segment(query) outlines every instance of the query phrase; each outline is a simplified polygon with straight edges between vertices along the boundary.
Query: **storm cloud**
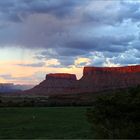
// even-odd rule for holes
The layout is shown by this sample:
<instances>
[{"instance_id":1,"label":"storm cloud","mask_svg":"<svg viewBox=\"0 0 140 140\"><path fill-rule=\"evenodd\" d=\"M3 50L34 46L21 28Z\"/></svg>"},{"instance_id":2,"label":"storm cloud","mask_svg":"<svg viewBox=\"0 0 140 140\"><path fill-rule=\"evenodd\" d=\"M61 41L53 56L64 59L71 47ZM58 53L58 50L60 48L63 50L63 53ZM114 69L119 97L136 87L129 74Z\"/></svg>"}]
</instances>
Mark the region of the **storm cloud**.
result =
<instances>
[{"instance_id":1,"label":"storm cloud","mask_svg":"<svg viewBox=\"0 0 140 140\"><path fill-rule=\"evenodd\" d=\"M57 59L60 63L60 67L73 65L77 58L82 57L91 59L91 65L95 65L102 66L108 61L114 64L126 65L131 64L138 64L140 59L139 60L139 55L135 55L140 53L140 48L139 44L140 40L139 36L140 22L139 23L140 15L140 1L123 1L119 0L115 1L111 0L103 1L105 0L96 1L98 0L57 0L7 0L3 1L0 1L0 46L1 48L6 46L10 47L14 46L27 49L40 49L40 51L33 57L38 60L42 60L42 62L30 64L18 64L26 66L39 67L44 66L45 61L51 59ZM100 54L101 56L96 55Z\"/></svg>"}]
</instances>

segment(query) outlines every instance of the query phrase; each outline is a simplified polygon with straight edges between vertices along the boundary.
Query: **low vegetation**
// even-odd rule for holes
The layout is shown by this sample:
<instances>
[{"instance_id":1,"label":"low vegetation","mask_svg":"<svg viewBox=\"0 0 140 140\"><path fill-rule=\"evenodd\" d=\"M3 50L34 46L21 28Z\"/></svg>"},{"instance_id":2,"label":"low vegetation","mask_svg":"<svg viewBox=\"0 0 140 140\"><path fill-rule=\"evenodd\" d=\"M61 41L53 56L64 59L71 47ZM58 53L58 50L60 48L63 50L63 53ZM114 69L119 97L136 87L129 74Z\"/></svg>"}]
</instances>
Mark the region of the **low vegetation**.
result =
<instances>
[{"instance_id":1,"label":"low vegetation","mask_svg":"<svg viewBox=\"0 0 140 140\"><path fill-rule=\"evenodd\" d=\"M140 138L140 86L136 87L138 88L131 88L125 91L126 92L121 92L109 95L103 95L97 99L94 103L94 107L93 108L88 110L87 113L88 120L91 124L91 128L93 133L94 138L104 138L109 139L107 138L115 139L113 138L117 139Z\"/></svg>"}]
</instances>

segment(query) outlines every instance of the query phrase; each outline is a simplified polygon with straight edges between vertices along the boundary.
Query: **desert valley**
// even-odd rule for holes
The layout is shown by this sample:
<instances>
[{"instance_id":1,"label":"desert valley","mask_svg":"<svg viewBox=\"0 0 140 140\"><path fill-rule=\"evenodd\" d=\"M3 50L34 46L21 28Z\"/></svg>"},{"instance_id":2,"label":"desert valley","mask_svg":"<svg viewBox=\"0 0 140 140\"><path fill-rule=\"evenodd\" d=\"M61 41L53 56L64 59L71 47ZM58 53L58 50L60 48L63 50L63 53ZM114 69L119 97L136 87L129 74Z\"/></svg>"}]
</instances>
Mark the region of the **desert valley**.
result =
<instances>
[{"instance_id":1,"label":"desert valley","mask_svg":"<svg viewBox=\"0 0 140 140\"><path fill-rule=\"evenodd\" d=\"M14 92L8 93L2 93L0 97L1 102L0 105L3 106L55 106L76 105L91 105L93 104L96 97L100 96L100 95L123 90L140 85L140 65L135 65L137 66L114 67L84 67L83 71L83 75L81 79L77 80L76 75L73 74L63 73L47 74L45 80L36 86L28 90Z\"/></svg>"}]
</instances>

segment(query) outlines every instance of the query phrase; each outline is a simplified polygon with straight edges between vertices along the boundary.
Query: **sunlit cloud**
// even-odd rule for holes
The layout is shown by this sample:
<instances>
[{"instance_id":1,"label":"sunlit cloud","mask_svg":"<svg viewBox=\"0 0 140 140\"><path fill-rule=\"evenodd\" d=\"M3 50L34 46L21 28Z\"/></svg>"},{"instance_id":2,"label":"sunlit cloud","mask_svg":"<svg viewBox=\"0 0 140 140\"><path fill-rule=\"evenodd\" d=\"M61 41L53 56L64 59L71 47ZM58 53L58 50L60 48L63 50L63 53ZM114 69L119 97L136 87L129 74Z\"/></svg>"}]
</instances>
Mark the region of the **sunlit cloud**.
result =
<instances>
[{"instance_id":1,"label":"sunlit cloud","mask_svg":"<svg viewBox=\"0 0 140 140\"><path fill-rule=\"evenodd\" d=\"M60 64L59 60L55 59L51 59L46 61L46 66L50 66L48 67L55 66L59 66Z\"/></svg>"},{"instance_id":2,"label":"sunlit cloud","mask_svg":"<svg viewBox=\"0 0 140 140\"><path fill-rule=\"evenodd\" d=\"M108 57L105 62L104 61L103 66L108 67L116 67L121 65L119 64L118 64L111 62L111 61Z\"/></svg>"},{"instance_id":3,"label":"sunlit cloud","mask_svg":"<svg viewBox=\"0 0 140 140\"><path fill-rule=\"evenodd\" d=\"M77 58L74 63L76 67L77 66L83 66L81 67L86 66L91 64L91 60L88 58Z\"/></svg>"}]
</instances>

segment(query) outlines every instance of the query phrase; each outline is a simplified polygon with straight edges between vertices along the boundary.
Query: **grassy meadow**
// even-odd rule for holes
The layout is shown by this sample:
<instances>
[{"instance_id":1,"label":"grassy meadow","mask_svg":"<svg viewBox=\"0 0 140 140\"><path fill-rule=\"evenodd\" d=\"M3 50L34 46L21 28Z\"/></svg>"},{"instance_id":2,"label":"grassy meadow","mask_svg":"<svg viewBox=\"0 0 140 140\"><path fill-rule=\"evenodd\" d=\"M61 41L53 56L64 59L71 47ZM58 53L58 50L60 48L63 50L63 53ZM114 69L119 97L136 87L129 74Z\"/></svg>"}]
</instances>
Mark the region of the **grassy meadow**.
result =
<instances>
[{"instance_id":1,"label":"grassy meadow","mask_svg":"<svg viewBox=\"0 0 140 140\"><path fill-rule=\"evenodd\" d=\"M87 121L86 115L86 111L87 107L42 107L26 108L20 107L22 108L0 108L0 138L14 139L18 138L29 138L33 139L50 138L61 138L59 139L66 138L73 139L80 138L92 138L92 136L90 130L90 125Z\"/></svg>"}]
</instances>

